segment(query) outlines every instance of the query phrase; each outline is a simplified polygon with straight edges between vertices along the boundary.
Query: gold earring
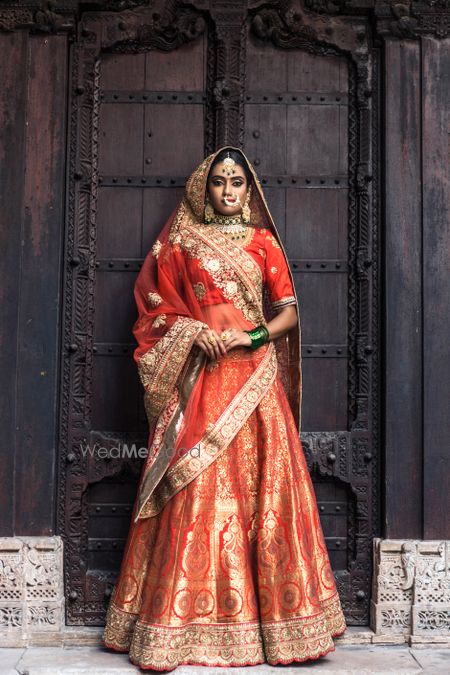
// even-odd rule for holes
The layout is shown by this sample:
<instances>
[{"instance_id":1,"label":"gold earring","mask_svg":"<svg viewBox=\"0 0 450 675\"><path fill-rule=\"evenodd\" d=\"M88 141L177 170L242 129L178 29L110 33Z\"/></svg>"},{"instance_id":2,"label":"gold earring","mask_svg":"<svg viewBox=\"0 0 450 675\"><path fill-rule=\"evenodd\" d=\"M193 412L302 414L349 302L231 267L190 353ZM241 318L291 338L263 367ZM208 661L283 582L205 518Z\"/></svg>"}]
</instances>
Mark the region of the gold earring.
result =
<instances>
[{"instance_id":1,"label":"gold earring","mask_svg":"<svg viewBox=\"0 0 450 675\"><path fill-rule=\"evenodd\" d=\"M207 199L204 212L204 218L206 223L209 223L213 221L215 213L213 207L209 201L209 199Z\"/></svg>"},{"instance_id":2,"label":"gold earring","mask_svg":"<svg viewBox=\"0 0 450 675\"><path fill-rule=\"evenodd\" d=\"M242 208L242 218L243 222L247 224L250 223L251 216L251 212L249 204L250 203L251 193L251 186L249 186L244 204Z\"/></svg>"}]
</instances>

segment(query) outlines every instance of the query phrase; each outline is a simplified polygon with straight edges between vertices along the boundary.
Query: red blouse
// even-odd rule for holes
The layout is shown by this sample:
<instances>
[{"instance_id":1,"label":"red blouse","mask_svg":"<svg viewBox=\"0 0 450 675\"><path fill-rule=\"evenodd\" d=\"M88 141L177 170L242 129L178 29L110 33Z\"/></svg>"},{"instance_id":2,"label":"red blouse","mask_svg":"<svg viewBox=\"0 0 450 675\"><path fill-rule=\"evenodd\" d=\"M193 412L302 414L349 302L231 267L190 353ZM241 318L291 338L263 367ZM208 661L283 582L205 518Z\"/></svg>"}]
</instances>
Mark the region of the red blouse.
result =
<instances>
[{"instance_id":1,"label":"red blouse","mask_svg":"<svg viewBox=\"0 0 450 675\"><path fill-rule=\"evenodd\" d=\"M296 303L295 295L289 274L289 270L282 250L273 234L267 228L255 228L254 234L250 242L245 248L257 262L261 268L263 275L263 279L268 288L272 306L275 309Z\"/></svg>"}]
</instances>

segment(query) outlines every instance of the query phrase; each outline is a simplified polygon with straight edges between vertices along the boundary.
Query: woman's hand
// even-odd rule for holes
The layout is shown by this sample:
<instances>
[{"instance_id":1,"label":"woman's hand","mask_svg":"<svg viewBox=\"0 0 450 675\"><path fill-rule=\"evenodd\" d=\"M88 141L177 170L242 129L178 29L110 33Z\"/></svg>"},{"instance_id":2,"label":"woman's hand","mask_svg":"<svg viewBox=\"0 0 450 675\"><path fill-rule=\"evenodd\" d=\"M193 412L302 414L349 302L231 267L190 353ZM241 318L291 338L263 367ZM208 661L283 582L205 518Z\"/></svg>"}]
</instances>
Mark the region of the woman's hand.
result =
<instances>
[{"instance_id":1,"label":"woman's hand","mask_svg":"<svg viewBox=\"0 0 450 675\"><path fill-rule=\"evenodd\" d=\"M225 354L232 349L237 347L244 346L248 347L251 346L251 337L244 331L232 328L222 329L220 333L212 329L204 329L199 333L194 341L195 344L205 351L208 356L212 359L217 359ZM215 344L211 344L208 340L209 336L215 339Z\"/></svg>"},{"instance_id":2,"label":"woman's hand","mask_svg":"<svg viewBox=\"0 0 450 675\"><path fill-rule=\"evenodd\" d=\"M212 359L216 360L227 352L224 342L216 331L205 327L197 336L193 342L199 347Z\"/></svg>"},{"instance_id":3,"label":"woman's hand","mask_svg":"<svg viewBox=\"0 0 450 675\"><path fill-rule=\"evenodd\" d=\"M226 340L224 342L227 352L234 348L243 346L250 347L252 342L250 337L247 332L237 329L231 328L227 328L222 331L221 335L227 334Z\"/></svg>"}]
</instances>

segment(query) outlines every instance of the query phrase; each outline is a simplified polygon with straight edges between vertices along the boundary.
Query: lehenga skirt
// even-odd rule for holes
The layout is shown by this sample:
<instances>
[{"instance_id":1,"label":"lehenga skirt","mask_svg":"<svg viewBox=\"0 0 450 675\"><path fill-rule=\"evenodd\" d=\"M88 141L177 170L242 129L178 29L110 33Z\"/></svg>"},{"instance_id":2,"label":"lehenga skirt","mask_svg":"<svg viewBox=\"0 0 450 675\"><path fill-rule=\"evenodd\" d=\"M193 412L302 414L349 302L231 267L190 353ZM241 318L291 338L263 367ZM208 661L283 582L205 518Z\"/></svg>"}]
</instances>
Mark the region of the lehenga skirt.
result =
<instances>
[{"instance_id":1,"label":"lehenga skirt","mask_svg":"<svg viewBox=\"0 0 450 675\"><path fill-rule=\"evenodd\" d=\"M277 373L274 382L228 446L204 471L170 499L159 514L131 524L120 571L108 608L103 636L104 646L129 654L129 661L143 669L172 670L183 664L217 666L240 666L264 663L274 664L315 659L335 649L332 638L343 633L346 627L319 519L317 504L298 433L281 379Z\"/></svg>"}]
</instances>

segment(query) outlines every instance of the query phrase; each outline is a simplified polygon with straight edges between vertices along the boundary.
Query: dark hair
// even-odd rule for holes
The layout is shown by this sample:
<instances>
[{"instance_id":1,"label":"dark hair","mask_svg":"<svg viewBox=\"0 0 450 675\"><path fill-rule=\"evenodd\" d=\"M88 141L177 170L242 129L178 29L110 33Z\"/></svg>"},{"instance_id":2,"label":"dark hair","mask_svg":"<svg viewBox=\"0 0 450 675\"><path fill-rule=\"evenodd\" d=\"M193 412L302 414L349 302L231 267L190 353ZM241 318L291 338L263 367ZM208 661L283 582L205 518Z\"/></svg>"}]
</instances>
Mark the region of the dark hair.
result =
<instances>
[{"instance_id":1,"label":"dark hair","mask_svg":"<svg viewBox=\"0 0 450 675\"><path fill-rule=\"evenodd\" d=\"M212 171L215 166L229 156L231 158L240 166L244 169L248 185L251 184L253 179L252 174L246 160L243 155L239 152L235 150L229 149L224 149L217 155L212 164L209 171L208 178Z\"/></svg>"}]
</instances>

